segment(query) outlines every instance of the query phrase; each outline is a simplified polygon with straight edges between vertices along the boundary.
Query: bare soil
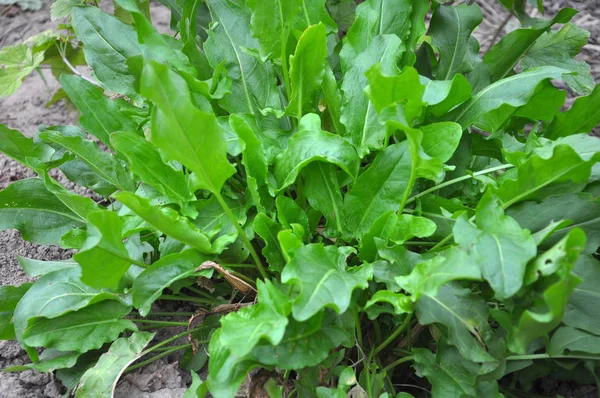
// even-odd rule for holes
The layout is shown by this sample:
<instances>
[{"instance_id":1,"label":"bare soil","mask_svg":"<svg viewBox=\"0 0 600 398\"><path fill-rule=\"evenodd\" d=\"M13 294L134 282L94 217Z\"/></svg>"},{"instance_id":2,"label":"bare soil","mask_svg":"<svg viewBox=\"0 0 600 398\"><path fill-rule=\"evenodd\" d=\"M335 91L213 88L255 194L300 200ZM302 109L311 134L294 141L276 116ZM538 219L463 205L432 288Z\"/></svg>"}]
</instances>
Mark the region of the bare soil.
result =
<instances>
[{"instance_id":1,"label":"bare soil","mask_svg":"<svg viewBox=\"0 0 600 398\"><path fill-rule=\"evenodd\" d=\"M0 98L0 122L31 136L39 125L60 125L77 123L78 116L75 110L62 101L46 106L60 85L48 71L42 70L27 77L18 92L7 98ZM190 375L179 368L177 355L172 355L123 377L116 392L116 397L139 398L143 397L164 398L180 397L190 382ZM0 231L0 285L16 285L29 281L17 262L17 255L42 260L55 260L71 258L73 252L54 247L33 245L23 240L18 231ZM57 23L50 20L50 0L45 0L42 9L32 12L24 12L15 7L0 16L0 47L17 43L39 32L57 27ZM581 11L573 21L591 32L590 40L580 57L592 66L594 77L600 81L600 0L552 0L547 6L549 15L553 15L562 7L570 6ZM31 371L19 373L0 373L0 398L18 398L57 397L64 393L63 388L53 375ZM507 13L495 2L488 0L476 0L486 15L484 22L476 32L482 49L488 49L500 26L503 34L516 27L516 21L510 20L505 23ZM0 190L15 180L33 176L33 173L0 153ZM29 362L28 357L15 342L0 341L0 369ZM153 21L161 32L169 31L169 11L161 5L152 2L151 11ZM56 178L64 185L82 194L92 195L84 188L75 186L61 175L55 174ZM565 396L572 396L574 390L557 385L550 394L560 393ZM168 336L177 333L170 329ZM112 2L102 2L109 7ZM158 340L167 336L160 334Z\"/></svg>"}]
</instances>

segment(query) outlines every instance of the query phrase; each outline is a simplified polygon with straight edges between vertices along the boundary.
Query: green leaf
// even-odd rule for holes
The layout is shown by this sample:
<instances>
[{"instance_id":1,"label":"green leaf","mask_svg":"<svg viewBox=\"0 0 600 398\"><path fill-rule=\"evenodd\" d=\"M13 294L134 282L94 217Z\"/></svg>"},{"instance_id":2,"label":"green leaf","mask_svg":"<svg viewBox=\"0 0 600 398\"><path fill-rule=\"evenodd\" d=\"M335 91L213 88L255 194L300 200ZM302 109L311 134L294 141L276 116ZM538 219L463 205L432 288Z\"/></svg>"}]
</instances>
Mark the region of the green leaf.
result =
<instances>
[{"instance_id":1,"label":"green leaf","mask_svg":"<svg viewBox=\"0 0 600 398\"><path fill-rule=\"evenodd\" d=\"M205 189L218 194L226 180L235 173L235 168L227 161L227 148L224 135L214 114L201 111L193 105L187 84L183 78L166 66L150 61L143 69L141 84L141 93L156 104L152 111L152 131L148 138L157 147L168 160L176 160L194 172L195 189Z\"/></svg>"},{"instance_id":2,"label":"green leaf","mask_svg":"<svg viewBox=\"0 0 600 398\"><path fill-rule=\"evenodd\" d=\"M379 216L391 210L398 211L404 194L409 185L411 161L407 148L407 142L391 145L379 153L369 168L360 175L350 191L346 195L344 201L344 209L347 219L347 226L349 231L358 237L365 233Z\"/></svg>"},{"instance_id":3,"label":"green leaf","mask_svg":"<svg viewBox=\"0 0 600 398\"><path fill-rule=\"evenodd\" d=\"M274 271L281 271L286 263L277 238L278 233L283 230L283 227L278 223L271 219L263 213L259 213L254 220L254 231L262 238L265 243L262 252L269 264L269 268Z\"/></svg>"},{"instance_id":4,"label":"green leaf","mask_svg":"<svg viewBox=\"0 0 600 398\"><path fill-rule=\"evenodd\" d=\"M360 161L355 149L345 140L340 136L320 130L320 117L315 114L307 114L300 120L299 131L292 136L285 151L276 158L275 165L275 175L278 185L277 193L293 183L302 169L311 162L320 161L336 164L350 176L355 178L358 172Z\"/></svg>"},{"instance_id":5,"label":"green leaf","mask_svg":"<svg viewBox=\"0 0 600 398\"><path fill-rule=\"evenodd\" d=\"M154 337L154 333L142 332L135 332L128 338L120 338L114 341L108 351L100 357L96 365L85 372L81 378L75 397L82 398L95 395L100 396L111 396L114 392L117 382L123 371L141 355L143 349Z\"/></svg>"},{"instance_id":6,"label":"green leaf","mask_svg":"<svg viewBox=\"0 0 600 398\"><path fill-rule=\"evenodd\" d=\"M182 210L182 214L194 218L198 214L189 203L196 199L188 187L188 183L183 173L175 170L171 167L163 162L157 148L142 137L136 134L129 132L119 132L111 135L111 142L118 152L126 157L133 172L141 178L145 183L150 185L172 202L178 204Z\"/></svg>"},{"instance_id":7,"label":"green leaf","mask_svg":"<svg viewBox=\"0 0 600 398\"><path fill-rule=\"evenodd\" d=\"M87 238L80 251L72 257L80 264L82 281L92 287L99 288L117 288L121 279L132 264L127 251L122 241L123 220L115 213L107 211L99 211L88 214Z\"/></svg>"},{"instance_id":8,"label":"green leaf","mask_svg":"<svg viewBox=\"0 0 600 398\"><path fill-rule=\"evenodd\" d=\"M327 46L325 25L320 23L311 26L304 31L300 37L296 47L294 55L290 56L290 75L291 93L289 97L289 104L286 110L286 114L293 116L299 119L307 112L314 111L316 107L314 98L316 93L321 87L326 69Z\"/></svg>"},{"instance_id":9,"label":"green leaf","mask_svg":"<svg viewBox=\"0 0 600 398\"><path fill-rule=\"evenodd\" d=\"M595 334L600 334L600 318L597 309L600 304L600 262L590 256L585 255L581 255L578 259L573 269L574 273L582 279L582 283L575 287L568 302L563 319L563 323L568 326L586 331Z\"/></svg>"},{"instance_id":10,"label":"green leaf","mask_svg":"<svg viewBox=\"0 0 600 398\"><path fill-rule=\"evenodd\" d=\"M415 363L414 367L419 377L426 377L432 386L432 395L436 397L458 397L477 396L475 387L476 383L477 366L471 362L462 358L456 350L448 348L438 353L437 356L427 349L420 348L416 348L412 350Z\"/></svg>"},{"instance_id":11,"label":"green leaf","mask_svg":"<svg viewBox=\"0 0 600 398\"><path fill-rule=\"evenodd\" d=\"M33 138L28 138L18 131L8 128L5 124L0 124L0 151L15 160L16 160L24 165L29 165L29 162L27 158L34 158L40 162L44 162L49 161L55 151L51 147L40 142L34 142Z\"/></svg>"},{"instance_id":12,"label":"green leaf","mask_svg":"<svg viewBox=\"0 0 600 398\"><path fill-rule=\"evenodd\" d=\"M261 340L266 340L273 345L279 344L284 336L288 322L288 316L291 311L291 304L289 298L270 282L257 281L258 299L258 304L243 308L236 312L231 313L221 319L221 335L220 342L226 346L233 354L239 357L243 357L250 353Z\"/></svg>"},{"instance_id":13,"label":"green leaf","mask_svg":"<svg viewBox=\"0 0 600 398\"><path fill-rule=\"evenodd\" d=\"M98 148L97 144L90 140L86 140L79 136L65 136L56 131L46 130L39 135L42 139L59 145L65 148L74 154L85 163L95 172L105 180L119 189L126 191L131 191L135 190L135 184L131 174L120 162L114 155L103 151Z\"/></svg>"},{"instance_id":14,"label":"green leaf","mask_svg":"<svg viewBox=\"0 0 600 398\"><path fill-rule=\"evenodd\" d=\"M293 303L293 315L296 320L305 321L326 307L332 308L338 313L343 313L348 309L353 290L357 288L365 289L369 281L372 277L373 271L370 265L366 264L356 267L346 268L346 259L352 252L351 248L343 247L338 248L331 246L326 247L321 244L310 244L297 249L292 260L285 267L282 272L281 279L283 283L287 283L297 288L299 292Z\"/></svg>"},{"instance_id":15,"label":"green leaf","mask_svg":"<svg viewBox=\"0 0 600 398\"><path fill-rule=\"evenodd\" d=\"M248 53L245 49L260 48L258 41L251 35L251 11L242 0L208 0L207 3L214 23L208 33L208 39L203 45L210 65L215 68L224 61L229 76L232 80L231 94L219 101L220 105L231 113L249 113L259 117L259 111L268 108L277 109L281 108L279 96L276 90L276 76L270 63L263 63L256 57Z\"/></svg>"},{"instance_id":16,"label":"green leaf","mask_svg":"<svg viewBox=\"0 0 600 398\"><path fill-rule=\"evenodd\" d=\"M373 310L372 307L379 303L386 303L390 304L393 308L393 314L399 315L413 312L413 305L411 299L407 296L403 294L399 293L394 293L388 290L382 290L378 291L365 303L364 310L368 313L370 312L369 309ZM378 311L383 311L379 309Z\"/></svg>"},{"instance_id":17,"label":"green leaf","mask_svg":"<svg viewBox=\"0 0 600 398\"><path fill-rule=\"evenodd\" d=\"M558 23L566 23L578 12L573 9L566 8L561 10L552 20L541 22L529 28L519 29L515 29L506 35L487 52L484 58L484 62L489 65L491 78L491 82L495 82L513 73L513 69L518 62L525 54L530 55L535 58L535 54L541 48L547 47L545 45L539 46L545 40L540 38L551 26ZM532 63L528 66L528 58L526 57L522 64L525 70L531 67L552 65L566 69L563 62L545 63ZM546 49L541 52L547 52L550 49ZM559 54L552 54L552 58ZM551 54L544 54L547 56Z\"/></svg>"},{"instance_id":18,"label":"green leaf","mask_svg":"<svg viewBox=\"0 0 600 398\"><path fill-rule=\"evenodd\" d=\"M300 31L304 31L308 26L317 24L320 22L324 23L327 28L328 34L337 32L337 28L336 24L332 19L328 12L329 10L329 4L324 0L301 0L301 8L302 12L296 16L294 23L294 29Z\"/></svg>"},{"instance_id":19,"label":"green leaf","mask_svg":"<svg viewBox=\"0 0 600 398\"><path fill-rule=\"evenodd\" d=\"M563 194L577 192L583 189L589 178L593 164L597 161L597 155L588 161L584 161L571 147L564 145L559 145L554 148L552 157L548 159L535 155L531 157L505 178L493 192L503 202L503 208L507 208L516 203L527 200L541 200L549 196L553 196L559 193Z\"/></svg>"},{"instance_id":20,"label":"green leaf","mask_svg":"<svg viewBox=\"0 0 600 398\"><path fill-rule=\"evenodd\" d=\"M580 28L573 24L569 23L564 26L560 31L553 31L547 32L537 40L535 44L528 50L521 64L525 70L533 67L546 66L554 66L562 68L575 73L564 77L565 82L578 94L588 94L593 90L595 85L594 78L591 74L590 67L586 62L575 59L587 42L590 34L587 30ZM566 11L570 14L575 14L574 10L567 9L560 12L555 19L562 13Z\"/></svg>"},{"instance_id":21,"label":"green leaf","mask_svg":"<svg viewBox=\"0 0 600 398\"><path fill-rule=\"evenodd\" d=\"M130 117L113 101L104 96L102 89L95 86L79 76L64 74L60 78L61 86L69 98L78 109L81 115L79 121L80 125L87 131L106 145L110 147L110 134L117 131L134 131L137 127Z\"/></svg>"},{"instance_id":22,"label":"green leaf","mask_svg":"<svg viewBox=\"0 0 600 398\"><path fill-rule=\"evenodd\" d=\"M400 215L393 231L390 236L390 240L398 244L402 244L410 239L415 237L420 238L428 237L434 234L436 229L436 224L432 221L426 218L404 214Z\"/></svg>"},{"instance_id":23,"label":"green leaf","mask_svg":"<svg viewBox=\"0 0 600 398\"><path fill-rule=\"evenodd\" d=\"M417 264L423 262L420 254L409 251L403 246L399 245L395 245L391 247L387 247L381 240L375 239L376 244L379 256L386 261L375 261L372 265L374 272L374 277L375 281L385 283L388 290L393 292L397 292L401 290L400 286L396 282L395 278L398 276L408 275Z\"/></svg>"},{"instance_id":24,"label":"green leaf","mask_svg":"<svg viewBox=\"0 0 600 398\"><path fill-rule=\"evenodd\" d=\"M568 111L558 114L546 131L546 136L551 139L556 139L560 137L564 137L580 133L589 133L594 127L600 123L600 84L594 88L594 90L587 96L578 98L574 101L573 105Z\"/></svg>"},{"instance_id":25,"label":"green leaf","mask_svg":"<svg viewBox=\"0 0 600 398\"><path fill-rule=\"evenodd\" d=\"M13 340L16 338L13 324L13 313L18 303L32 285L31 283L24 283L18 286L0 286L0 340Z\"/></svg>"},{"instance_id":26,"label":"green leaf","mask_svg":"<svg viewBox=\"0 0 600 398\"><path fill-rule=\"evenodd\" d=\"M292 23L295 16L300 12L300 0L284 1L276 0L266 1L250 0L247 4L252 12L251 23L250 27L252 34L260 44L258 48L262 59L278 59L284 57L281 61L286 62L285 58L287 55L285 50L292 30Z\"/></svg>"},{"instance_id":27,"label":"green leaf","mask_svg":"<svg viewBox=\"0 0 600 398\"><path fill-rule=\"evenodd\" d=\"M458 73L468 73L473 67L473 62L472 58L476 56L479 45L471 35L473 31L482 21L483 15L478 5L462 5L456 6L439 6L432 17L428 34L432 37L432 43L438 50L440 54L439 64L434 68L434 74L438 80L447 80L451 79Z\"/></svg>"},{"instance_id":28,"label":"green leaf","mask_svg":"<svg viewBox=\"0 0 600 398\"><path fill-rule=\"evenodd\" d=\"M127 59L141 54L141 49L138 43L137 35L133 27L124 23L115 17L108 14L96 7L77 7L73 9L72 24L77 37L83 42L86 62L92 67L95 76L110 90L121 94L136 96L133 87L134 77L130 72L126 63Z\"/></svg>"},{"instance_id":29,"label":"green leaf","mask_svg":"<svg viewBox=\"0 0 600 398\"><path fill-rule=\"evenodd\" d=\"M203 382L196 372L191 371L192 382L189 388L185 392L182 398L204 398L208 392L207 384Z\"/></svg>"},{"instance_id":30,"label":"green leaf","mask_svg":"<svg viewBox=\"0 0 600 398\"><path fill-rule=\"evenodd\" d=\"M349 58L341 88L344 95L341 111L341 122L346 126L346 136L357 149L361 158L369 153L371 149L377 149L381 147L386 134L386 128L379 123L376 110L363 90L369 83L365 74L373 65L380 62L382 73L391 74L397 72L396 61L401 52L401 42L396 36L390 35L376 36L363 52Z\"/></svg>"},{"instance_id":31,"label":"green leaf","mask_svg":"<svg viewBox=\"0 0 600 398\"><path fill-rule=\"evenodd\" d=\"M421 81L425 80L425 88L423 95L423 102L427 103L429 112L435 116L440 117L449 112L450 110L471 98L472 89L471 85L462 74L456 74L452 80L426 80L424 77L420 76Z\"/></svg>"},{"instance_id":32,"label":"green leaf","mask_svg":"<svg viewBox=\"0 0 600 398\"><path fill-rule=\"evenodd\" d=\"M50 319L44 318L37 318L34 323L30 323L20 339L27 345L33 347L45 347L54 348L61 351L76 351L82 353L102 347L104 343L113 341L126 329L136 331L137 327L131 320L121 319L130 313L131 307L112 300L107 300L86 307L76 311L65 314L59 317Z\"/></svg>"},{"instance_id":33,"label":"green leaf","mask_svg":"<svg viewBox=\"0 0 600 398\"><path fill-rule=\"evenodd\" d=\"M306 233L310 233L308 222L308 218L302 208L292 199L285 196L281 195L276 198L277 214L279 220L283 227L289 229L293 229L293 224L300 224Z\"/></svg>"},{"instance_id":34,"label":"green leaf","mask_svg":"<svg viewBox=\"0 0 600 398\"><path fill-rule=\"evenodd\" d=\"M371 262L375 260L378 253L377 242L382 242L382 244L386 244L397 226L398 221L398 217L394 211L390 211L385 213L375 220L366 233L362 237L360 240L359 251L359 257L364 261Z\"/></svg>"},{"instance_id":35,"label":"green leaf","mask_svg":"<svg viewBox=\"0 0 600 398\"><path fill-rule=\"evenodd\" d=\"M134 281L132 289L132 298L134 307L138 309L141 316L147 316L151 308L152 303L162 294L163 290L179 280L184 279L194 274L196 269L208 258L200 254L194 250L186 250L179 253L174 253L163 257L139 274Z\"/></svg>"},{"instance_id":36,"label":"green leaf","mask_svg":"<svg viewBox=\"0 0 600 398\"><path fill-rule=\"evenodd\" d=\"M213 196L206 200L196 202L196 208L199 214L194 221L194 225L207 235L208 239L214 239L213 244L213 248L215 252L220 252L226 247L238 238L238 232L231 220L224 211L220 203ZM236 200L224 198L225 202L236 220L239 224L244 225L247 219L246 210L246 205Z\"/></svg>"},{"instance_id":37,"label":"green leaf","mask_svg":"<svg viewBox=\"0 0 600 398\"><path fill-rule=\"evenodd\" d=\"M344 221L343 206L343 202L340 185L335 166L332 164L318 161L310 164L304 168L303 173L305 182L304 193L311 207L322 213L325 217L328 230L335 231L336 234L346 232Z\"/></svg>"},{"instance_id":38,"label":"green leaf","mask_svg":"<svg viewBox=\"0 0 600 398\"><path fill-rule=\"evenodd\" d=\"M29 370L34 370L38 372L52 372L57 369L71 368L76 364L77 360L81 354L77 352L63 352L53 349L45 349L40 356L38 362L22 365L17 365L2 369L3 372L19 372Z\"/></svg>"},{"instance_id":39,"label":"green leaf","mask_svg":"<svg viewBox=\"0 0 600 398\"><path fill-rule=\"evenodd\" d=\"M31 278L42 276L48 273L58 270L67 268L78 267L77 263L71 259L72 260L56 261L45 261L27 258L21 256L17 256L17 259L21 267L26 274Z\"/></svg>"},{"instance_id":40,"label":"green leaf","mask_svg":"<svg viewBox=\"0 0 600 398\"><path fill-rule=\"evenodd\" d=\"M42 180L35 178L16 181L0 192L0 230L12 228L19 230L25 240L38 244L58 245L61 236L72 229L83 226L83 220L62 203L56 196L46 189Z\"/></svg>"},{"instance_id":41,"label":"green leaf","mask_svg":"<svg viewBox=\"0 0 600 398\"><path fill-rule=\"evenodd\" d=\"M14 321L16 337L20 340L29 323L34 321L35 317L55 318L72 311L76 311L89 305L105 300L119 300L119 296L112 293L95 289L85 284L80 280L81 271L74 267L51 272L39 278L18 303L14 313Z\"/></svg>"},{"instance_id":42,"label":"green leaf","mask_svg":"<svg viewBox=\"0 0 600 398\"><path fill-rule=\"evenodd\" d=\"M548 354L552 356L565 354L566 352L583 352L591 354L600 354L600 337L581 330L566 326L562 326L554 333L550 342L548 349Z\"/></svg>"},{"instance_id":43,"label":"green leaf","mask_svg":"<svg viewBox=\"0 0 600 398\"><path fill-rule=\"evenodd\" d=\"M504 105L508 105L513 107L517 107L525 105L533 95L538 84L547 79L561 79L564 74L568 71L551 66L530 69L522 73L502 79L486 87L473 96L473 98L454 110L447 116L448 120L453 120L465 127L467 127L478 122L482 117Z\"/></svg>"},{"instance_id":44,"label":"green leaf","mask_svg":"<svg viewBox=\"0 0 600 398\"><path fill-rule=\"evenodd\" d=\"M488 354L484 339L489 330L488 321L489 315L485 301L481 298L471 294L470 289L462 289L459 285L448 284L441 287L436 295L422 295L416 305L416 312L420 324L425 325L436 323L445 325L447 329L448 342L457 347L462 357L473 362L495 362L494 358Z\"/></svg>"},{"instance_id":45,"label":"green leaf","mask_svg":"<svg viewBox=\"0 0 600 398\"><path fill-rule=\"evenodd\" d=\"M121 192L113 195L114 198L122 203L147 222L152 225L165 234L204 253L213 253L210 241L206 234L198 229L186 218L180 215L174 210L170 208L153 206L149 200L128 192Z\"/></svg>"},{"instance_id":46,"label":"green leaf","mask_svg":"<svg viewBox=\"0 0 600 398\"><path fill-rule=\"evenodd\" d=\"M35 52L24 43L11 46L6 46L0 49L0 97L11 95L16 92L21 85L24 78L33 72L44 60L44 52Z\"/></svg>"}]
</instances>

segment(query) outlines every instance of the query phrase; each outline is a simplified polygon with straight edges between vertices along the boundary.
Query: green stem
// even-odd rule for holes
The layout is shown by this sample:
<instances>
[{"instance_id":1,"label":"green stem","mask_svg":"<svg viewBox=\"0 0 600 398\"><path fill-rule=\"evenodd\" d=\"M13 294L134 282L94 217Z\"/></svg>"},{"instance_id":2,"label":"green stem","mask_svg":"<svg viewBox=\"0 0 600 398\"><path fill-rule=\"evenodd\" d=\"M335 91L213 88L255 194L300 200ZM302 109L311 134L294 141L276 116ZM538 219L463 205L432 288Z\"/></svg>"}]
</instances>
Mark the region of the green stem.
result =
<instances>
[{"instance_id":1,"label":"green stem","mask_svg":"<svg viewBox=\"0 0 600 398\"><path fill-rule=\"evenodd\" d=\"M421 197L434 192L445 187L455 184L459 182L474 178L476 176L488 174L493 172L510 168L515 167L511 164L502 164L504 165L497 166L483 170L467 175L463 176L450 180L444 182L434 186L410 198L405 204L409 204L413 202L417 199Z\"/></svg>"},{"instance_id":2,"label":"green stem","mask_svg":"<svg viewBox=\"0 0 600 398\"><path fill-rule=\"evenodd\" d=\"M412 191L413 188L416 180L416 170L413 168L410 175L408 184L406 189L405 190L398 212L398 214L402 214L403 211L405 207L408 202L409 196Z\"/></svg>"},{"instance_id":3,"label":"green stem","mask_svg":"<svg viewBox=\"0 0 600 398\"><path fill-rule=\"evenodd\" d=\"M196 313L192 312L152 312L148 313L149 318L150 317L155 316L178 317L183 317L192 316Z\"/></svg>"},{"instance_id":4,"label":"green stem","mask_svg":"<svg viewBox=\"0 0 600 398\"><path fill-rule=\"evenodd\" d=\"M140 355L140 357L146 355L151 352L156 350L180 338L193 333L197 331L202 330L208 328L205 326L200 326L195 328L194 328L175 335L143 351ZM209 342L208 340L204 341L199 341L198 344L205 344Z\"/></svg>"},{"instance_id":5,"label":"green stem","mask_svg":"<svg viewBox=\"0 0 600 398\"><path fill-rule=\"evenodd\" d=\"M203 304L211 304L215 301L214 300L210 300L199 298L187 296L171 295L163 295L159 297L160 300L179 301L186 301Z\"/></svg>"},{"instance_id":6,"label":"green stem","mask_svg":"<svg viewBox=\"0 0 600 398\"><path fill-rule=\"evenodd\" d=\"M151 325L164 326L170 326L174 327L179 326L188 326L188 323L186 322L163 321L159 321L143 319L130 319L133 321L137 323L143 323Z\"/></svg>"},{"instance_id":7,"label":"green stem","mask_svg":"<svg viewBox=\"0 0 600 398\"><path fill-rule=\"evenodd\" d=\"M450 234L440 241L434 246L428 251L434 251L438 250L451 240L453 237L453 233Z\"/></svg>"},{"instance_id":8,"label":"green stem","mask_svg":"<svg viewBox=\"0 0 600 398\"><path fill-rule=\"evenodd\" d=\"M238 222L220 193L214 192L213 194L236 229L240 237L245 245L249 251L261 276L265 279L267 278L267 274L258 255L255 250L242 227Z\"/></svg>"},{"instance_id":9,"label":"green stem","mask_svg":"<svg viewBox=\"0 0 600 398\"><path fill-rule=\"evenodd\" d=\"M183 344L175 346L160 347L154 351L161 352L166 351L177 348L180 349L186 349L184 348L192 347L192 343L186 343L188 344Z\"/></svg>"},{"instance_id":10,"label":"green stem","mask_svg":"<svg viewBox=\"0 0 600 398\"><path fill-rule=\"evenodd\" d=\"M181 346L175 346L175 347L168 349L163 352L144 361L137 363L135 365L129 366L126 370L125 368L125 372L129 372L147 365L172 353L182 349Z\"/></svg>"},{"instance_id":11,"label":"green stem","mask_svg":"<svg viewBox=\"0 0 600 398\"><path fill-rule=\"evenodd\" d=\"M192 286L189 286L185 288L189 290L192 292L211 300L214 300L214 297L200 289L196 288Z\"/></svg>"},{"instance_id":12,"label":"green stem","mask_svg":"<svg viewBox=\"0 0 600 398\"><path fill-rule=\"evenodd\" d=\"M600 356L584 355L559 355L539 354L530 354L528 355L515 355L507 357L506 360L525 360L548 359L574 359L595 360L600 360Z\"/></svg>"},{"instance_id":13,"label":"green stem","mask_svg":"<svg viewBox=\"0 0 600 398\"><path fill-rule=\"evenodd\" d=\"M375 349L373 355L377 355L380 352L392 342L409 326L412 319L412 313L409 313L403 323L382 343L377 347Z\"/></svg>"},{"instance_id":14,"label":"green stem","mask_svg":"<svg viewBox=\"0 0 600 398\"><path fill-rule=\"evenodd\" d=\"M402 358L401 358L393 362L389 365L384 368L384 371L388 372L395 367L401 364L406 362L411 361L414 359L413 356L407 356Z\"/></svg>"}]
</instances>

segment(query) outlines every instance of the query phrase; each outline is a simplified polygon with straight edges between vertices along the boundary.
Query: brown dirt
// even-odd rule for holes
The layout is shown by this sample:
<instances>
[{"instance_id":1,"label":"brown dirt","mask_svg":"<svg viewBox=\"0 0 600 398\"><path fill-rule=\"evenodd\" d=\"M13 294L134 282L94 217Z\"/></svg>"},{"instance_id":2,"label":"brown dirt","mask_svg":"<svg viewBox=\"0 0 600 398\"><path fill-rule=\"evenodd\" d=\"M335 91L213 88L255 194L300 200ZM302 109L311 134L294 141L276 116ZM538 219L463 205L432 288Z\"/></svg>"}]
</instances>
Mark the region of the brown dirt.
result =
<instances>
[{"instance_id":1,"label":"brown dirt","mask_svg":"<svg viewBox=\"0 0 600 398\"><path fill-rule=\"evenodd\" d=\"M39 124L54 125L77 123L77 114L62 101L49 107L45 106L60 85L47 70L41 70L43 77L35 73L27 77L17 93L7 98L0 98L0 122L31 136ZM180 397L190 381L189 374L178 369L176 356L170 356L124 377L115 396L131 398L146 397L163 398ZM38 246L23 241L17 231L0 231L0 285L16 285L28 281L16 260L17 255L43 260L68 259L73 253L56 247ZM34 12L23 12L16 8L0 17L0 47L20 42L32 35L56 27L57 23L50 20L49 8L51 1L45 0L42 9ZM591 32L590 42L580 57L592 65L594 76L600 80L600 0L554 0L548 7L548 15L554 15L561 7L570 6L582 11L573 20ZM21 373L0 373L0 398L58 397L62 391L60 384L54 380L53 375L30 371ZM505 18L506 12L494 2L487 0L477 0L486 17L476 33L483 49L488 48L492 37ZM0 190L15 180L33 176L32 172L15 162L0 154ZM29 362L28 358L16 343L0 341L0 368ZM169 13L165 7L153 3L151 8L153 21L163 33L168 31ZM54 175L62 184L83 194L90 194L86 189L75 186L62 176ZM516 26L510 21L504 29L504 33ZM112 2L103 2L109 6Z\"/></svg>"}]
</instances>

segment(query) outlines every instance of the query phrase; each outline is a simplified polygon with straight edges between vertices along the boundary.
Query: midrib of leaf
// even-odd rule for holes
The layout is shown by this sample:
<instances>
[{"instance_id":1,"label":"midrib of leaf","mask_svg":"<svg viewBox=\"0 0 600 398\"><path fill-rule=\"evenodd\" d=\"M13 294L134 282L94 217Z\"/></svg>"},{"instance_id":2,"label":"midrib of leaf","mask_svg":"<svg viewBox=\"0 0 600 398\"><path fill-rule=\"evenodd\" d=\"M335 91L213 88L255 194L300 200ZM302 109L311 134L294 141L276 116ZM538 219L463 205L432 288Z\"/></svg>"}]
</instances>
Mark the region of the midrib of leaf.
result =
<instances>
[{"instance_id":1,"label":"midrib of leaf","mask_svg":"<svg viewBox=\"0 0 600 398\"><path fill-rule=\"evenodd\" d=\"M24 337L25 339L40 336L44 336L63 331L66 331L72 329L77 329L83 327L88 327L110 323L118 323L122 321L127 321L128 319L117 318L108 320L89 322L85 323L81 323L67 327L64 327L56 329L50 330L32 335L26 336Z\"/></svg>"},{"instance_id":2,"label":"midrib of leaf","mask_svg":"<svg viewBox=\"0 0 600 398\"><path fill-rule=\"evenodd\" d=\"M560 346L560 347L564 349L560 351L562 352L567 345L574 343L578 341L586 339L590 337L591 336L583 335L585 336L580 336L576 338L568 340L566 343L562 343Z\"/></svg>"},{"instance_id":3,"label":"midrib of leaf","mask_svg":"<svg viewBox=\"0 0 600 398\"><path fill-rule=\"evenodd\" d=\"M88 105L87 101L83 100L81 96L78 91L77 92L76 90L74 94L78 96L80 101L83 105L93 117L99 124L102 128L108 137L110 136L109 130L108 129L103 122L97 115L92 108Z\"/></svg>"},{"instance_id":4,"label":"midrib of leaf","mask_svg":"<svg viewBox=\"0 0 600 398\"><path fill-rule=\"evenodd\" d=\"M456 7L450 7L455 15L457 22L456 29L457 27L457 32L456 36L455 45L451 61L446 75L444 79L442 80L448 80L450 74L452 70L458 50L458 46L461 30L461 21L458 12L456 11Z\"/></svg>"},{"instance_id":5,"label":"midrib of leaf","mask_svg":"<svg viewBox=\"0 0 600 398\"><path fill-rule=\"evenodd\" d=\"M468 331L472 333L473 329L465 320L450 308L436 298L436 297L428 295L429 298L436 302L442 307L455 317L461 323L466 327Z\"/></svg>"},{"instance_id":6,"label":"midrib of leaf","mask_svg":"<svg viewBox=\"0 0 600 398\"><path fill-rule=\"evenodd\" d=\"M0 212L7 210L18 210L22 211L38 213L41 212L51 213L66 217L78 222L80 222L84 221L82 218L76 217L72 215L67 213L63 213L59 211L47 209L43 208L44 209L38 209L30 207L2 207L4 208L0 208Z\"/></svg>"},{"instance_id":7,"label":"midrib of leaf","mask_svg":"<svg viewBox=\"0 0 600 398\"><path fill-rule=\"evenodd\" d=\"M383 34L383 14L385 2L385 0L381 0L380 7L379 22L379 26L378 33L379 35Z\"/></svg>"},{"instance_id":8,"label":"midrib of leaf","mask_svg":"<svg viewBox=\"0 0 600 398\"><path fill-rule=\"evenodd\" d=\"M338 230L338 231L342 231L341 221L340 217L340 213L336 203L332 188L330 185L330 182L323 171L321 162L317 162L320 171L322 175L329 195L332 202L332 204L336 221L336 226Z\"/></svg>"},{"instance_id":9,"label":"midrib of leaf","mask_svg":"<svg viewBox=\"0 0 600 398\"><path fill-rule=\"evenodd\" d=\"M311 25L310 17L309 16L308 11L305 0L302 0L302 4L304 15L306 21L309 26Z\"/></svg>"},{"instance_id":10,"label":"midrib of leaf","mask_svg":"<svg viewBox=\"0 0 600 398\"><path fill-rule=\"evenodd\" d=\"M226 35L236 56L237 62L240 68L240 72L248 108L251 114L255 114L249 92L248 86L246 81L244 68L240 59L238 51L224 23L223 22L221 17L216 10L212 8L213 12L217 17L218 21Z\"/></svg>"},{"instance_id":11,"label":"midrib of leaf","mask_svg":"<svg viewBox=\"0 0 600 398\"><path fill-rule=\"evenodd\" d=\"M586 295L596 296L596 297L600 298L600 293L598 292L587 290L576 288L575 287L574 292L579 292Z\"/></svg>"},{"instance_id":12,"label":"midrib of leaf","mask_svg":"<svg viewBox=\"0 0 600 398\"><path fill-rule=\"evenodd\" d=\"M323 285L329 277L331 275L337 271L336 269L331 269L325 273L313 290L312 294L309 297L307 304L312 303L315 296L318 296L319 291Z\"/></svg>"},{"instance_id":13,"label":"midrib of leaf","mask_svg":"<svg viewBox=\"0 0 600 398\"><path fill-rule=\"evenodd\" d=\"M467 393L467 392L464 388L461 382L453 376L453 374L446 370L445 367L441 366L438 367L441 368L456 384L463 392Z\"/></svg>"},{"instance_id":14,"label":"midrib of leaf","mask_svg":"<svg viewBox=\"0 0 600 398\"><path fill-rule=\"evenodd\" d=\"M97 292L87 293L81 292L83 293L67 293L56 296L53 297L49 300L40 308L35 316L43 316L39 314L41 314L45 308L56 300L60 299L64 297L77 296L96 296L100 294Z\"/></svg>"}]
</instances>

